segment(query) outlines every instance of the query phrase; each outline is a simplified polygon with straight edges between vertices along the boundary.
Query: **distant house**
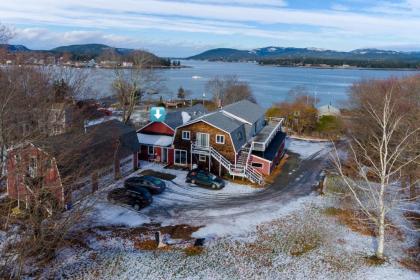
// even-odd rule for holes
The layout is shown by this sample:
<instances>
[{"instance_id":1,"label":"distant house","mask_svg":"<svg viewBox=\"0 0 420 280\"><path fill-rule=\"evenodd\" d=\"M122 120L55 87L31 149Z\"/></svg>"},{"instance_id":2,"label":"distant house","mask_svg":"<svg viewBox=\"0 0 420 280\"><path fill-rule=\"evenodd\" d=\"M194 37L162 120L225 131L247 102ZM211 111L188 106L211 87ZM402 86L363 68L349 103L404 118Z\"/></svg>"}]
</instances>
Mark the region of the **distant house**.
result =
<instances>
[{"instance_id":1,"label":"distant house","mask_svg":"<svg viewBox=\"0 0 420 280\"><path fill-rule=\"evenodd\" d=\"M8 170L7 191L9 197L29 204L39 188L47 190L52 199L62 207L70 208L72 204L95 191L106 184L107 179L118 178L122 173L130 172L138 167L137 151L140 149L135 130L119 121L112 120L98 125L89 127L86 131L82 130L50 137L40 141L33 141L16 147L8 151L7 170Z\"/></svg>"},{"instance_id":2,"label":"distant house","mask_svg":"<svg viewBox=\"0 0 420 280\"><path fill-rule=\"evenodd\" d=\"M176 128L181 125L206 114L207 112L206 108L201 104L198 104L191 107L188 107L173 111L167 113L165 122L151 122L137 131L139 140L141 147L139 155L139 159L153 161L168 164L174 164L174 150L172 146L173 138Z\"/></svg>"},{"instance_id":3,"label":"distant house","mask_svg":"<svg viewBox=\"0 0 420 280\"><path fill-rule=\"evenodd\" d=\"M48 118L46 122L42 124L45 128L46 131L50 136L62 134L68 132L72 129L77 128L82 128L87 123L99 123L99 120L106 120L112 118L112 112L100 107L96 102L88 101L79 101L73 104L64 102L52 104L51 108L49 111Z\"/></svg>"},{"instance_id":4,"label":"distant house","mask_svg":"<svg viewBox=\"0 0 420 280\"><path fill-rule=\"evenodd\" d=\"M329 104L328 105L324 105L318 108L318 116L319 118L323 116L340 116L340 114L341 114L339 109Z\"/></svg>"},{"instance_id":5,"label":"distant house","mask_svg":"<svg viewBox=\"0 0 420 280\"><path fill-rule=\"evenodd\" d=\"M265 110L259 106L247 100L243 100L225 107L215 112L197 118L177 127L173 142L174 152L174 164L188 166L196 165L209 170L219 175L226 174L237 177L243 177L260 184L264 182L263 175L269 175L284 155L286 134L281 131L283 119L265 119Z\"/></svg>"},{"instance_id":6,"label":"distant house","mask_svg":"<svg viewBox=\"0 0 420 280\"><path fill-rule=\"evenodd\" d=\"M133 62L128 62L124 61L123 63L122 61L122 67L126 67L129 68L133 67L134 63L133 65Z\"/></svg>"}]
</instances>

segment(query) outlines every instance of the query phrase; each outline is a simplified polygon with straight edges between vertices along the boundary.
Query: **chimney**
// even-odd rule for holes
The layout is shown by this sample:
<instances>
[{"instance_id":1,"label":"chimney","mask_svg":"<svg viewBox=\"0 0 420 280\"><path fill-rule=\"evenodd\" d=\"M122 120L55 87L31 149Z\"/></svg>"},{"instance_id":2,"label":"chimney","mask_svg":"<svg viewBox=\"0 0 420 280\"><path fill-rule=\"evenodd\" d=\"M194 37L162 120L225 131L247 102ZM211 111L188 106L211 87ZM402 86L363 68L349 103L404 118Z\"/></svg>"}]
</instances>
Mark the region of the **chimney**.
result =
<instances>
[{"instance_id":1,"label":"chimney","mask_svg":"<svg viewBox=\"0 0 420 280\"><path fill-rule=\"evenodd\" d=\"M220 110L223 106L222 105L222 100L220 99L217 100L217 105Z\"/></svg>"}]
</instances>

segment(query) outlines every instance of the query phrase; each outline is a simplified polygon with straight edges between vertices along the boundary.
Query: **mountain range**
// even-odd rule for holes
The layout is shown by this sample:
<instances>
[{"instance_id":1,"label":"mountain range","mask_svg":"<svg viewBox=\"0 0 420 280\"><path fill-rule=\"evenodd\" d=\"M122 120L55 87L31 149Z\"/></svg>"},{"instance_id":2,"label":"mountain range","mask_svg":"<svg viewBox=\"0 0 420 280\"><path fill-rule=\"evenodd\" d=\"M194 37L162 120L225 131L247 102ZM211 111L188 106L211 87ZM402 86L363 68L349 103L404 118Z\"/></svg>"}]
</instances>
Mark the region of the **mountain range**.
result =
<instances>
[{"instance_id":1,"label":"mountain range","mask_svg":"<svg viewBox=\"0 0 420 280\"><path fill-rule=\"evenodd\" d=\"M140 52L140 50L131 49L125 48L117 48L102 44L88 44L74 45L62 46L58 47L48 50L32 50L22 45L12 45L8 44L6 45L0 45L0 48L6 48L9 52L14 53L20 53L18 52L27 53L40 53L54 55L62 55L66 53L70 54L74 60L79 60L94 59L106 53L111 55L113 54L119 56L127 56L136 52ZM142 52L152 56L158 60L157 56L149 52L141 51Z\"/></svg>"},{"instance_id":2,"label":"mountain range","mask_svg":"<svg viewBox=\"0 0 420 280\"><path fill-rule=\"evenodd\" d=\"M325 59L360 60L391 61L420 62L420 52L403 52L386 50L372 49L359 49L347 52L313 48L274 47L274 46L249 50L243 50L227 48L219 48L209 50L197 55L189 57L188 59L218 61L258 61L284 59L297 59L295 58L306 59L310 58Z\"/></svg>"}]
</instances>

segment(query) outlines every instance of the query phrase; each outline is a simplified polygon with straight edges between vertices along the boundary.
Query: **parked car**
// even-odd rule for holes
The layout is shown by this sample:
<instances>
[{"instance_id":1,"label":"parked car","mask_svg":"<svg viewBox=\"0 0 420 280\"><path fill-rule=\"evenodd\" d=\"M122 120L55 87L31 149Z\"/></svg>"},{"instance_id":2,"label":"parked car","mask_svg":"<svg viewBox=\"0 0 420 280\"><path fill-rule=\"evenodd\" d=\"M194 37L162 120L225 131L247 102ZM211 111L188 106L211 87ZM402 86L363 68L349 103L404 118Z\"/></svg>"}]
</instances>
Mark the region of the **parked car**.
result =
<instances>
[{"instance_id":1,"label":"parked car","mask_svg":"<svg viewBox=\"0 0 420 280\"><path fill-rule=\"evenodd\" d=\"M212 188L213 189L221 189L225 187L225 182L220 178L206 171L199 169L193 169L188 173L186 178L186 182Z\"/></svg>"},{"instance_id":2,"label":"parked car","mask_svg":"<svg viewBox=\"0 0 420 280\"><path fill-rule=\"evenodd\" d=\"M114 203L119 203L131 206L132 207L136 210L138 211L138 210L147 206L151 204L153 200L151 195L145 188L141 193L139 192L134 192L124 188L119 188L111 191L108 195L108 200Z\"/></svg>"},{"instance_id":3,"label":"parked car","mask_svg":"<svg viewBox=\"0 0 420 280\"><path fill-rule=\"evenodd\" d=\"M130 190L135 191L139 188L147 189L150 193L155 194L159 194L163 192L166 188L166 185L164 181L158 178L151 176L141 176L139 177L131 177L125 180L124 184L125 188L129 189Z\"/></svg>"}]
</instances>

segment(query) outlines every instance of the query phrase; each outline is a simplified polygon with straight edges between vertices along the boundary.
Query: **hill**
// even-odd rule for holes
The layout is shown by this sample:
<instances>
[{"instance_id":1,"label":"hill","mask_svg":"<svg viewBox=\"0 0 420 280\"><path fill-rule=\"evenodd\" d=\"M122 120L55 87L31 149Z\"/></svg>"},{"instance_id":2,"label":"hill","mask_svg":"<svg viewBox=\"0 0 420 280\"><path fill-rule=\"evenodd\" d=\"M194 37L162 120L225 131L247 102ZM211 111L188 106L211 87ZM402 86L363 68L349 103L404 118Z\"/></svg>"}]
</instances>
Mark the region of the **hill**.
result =
<instances>
[{"instance_id":1,"label":"hill","mask_svg":"<svg viewBox=\"0 0 420 280\"><path fill-rule=\"evenodd\" d=\"M139 55L146 58L151 65L158 66L171 66L169 59L161 58L152 53L141 50L122 48L117 48L102 44L82 44L78 45L72 45L56 47L50 50L32 50L22 45L0 45L0 48L5 48L8 52L13 54L22 53L29 56L54 56L57 58L66 54L70 55L70 59L74 61L85 61L93 59L102 60L131 61L135 63L136 58L135 57Z\"/></svg>"},{"instance_id":2,"label":"hill","mask_svg":"<svg viewBox=\"0 0 420 280\"><path fill-rule=\"evenodd\" d=\"M27 52L32 51L26 47L22 45L14 45L4 44L0 44L0 49L2 48L6 48L8 52Z\"/></svg>"},{"instance_id":3,"label":"hill","mask_svg":"<svg viewBox=\"0 0 420 280\"><path fill-rule=\"evenodd\" d=\"M261 64L297 65L314 64L325 64L333 66L346 64L352 66L385 68L383 67L398 68L416 68L420 67L420 52L403 52L373 49L359 49L348 52L311 48L275 47L272 46L268 47L249 50L243 50L220 48L206 51L200 54L188 58L188 59L218 61L257 61Z\"/></svg>"}]
</instances>

